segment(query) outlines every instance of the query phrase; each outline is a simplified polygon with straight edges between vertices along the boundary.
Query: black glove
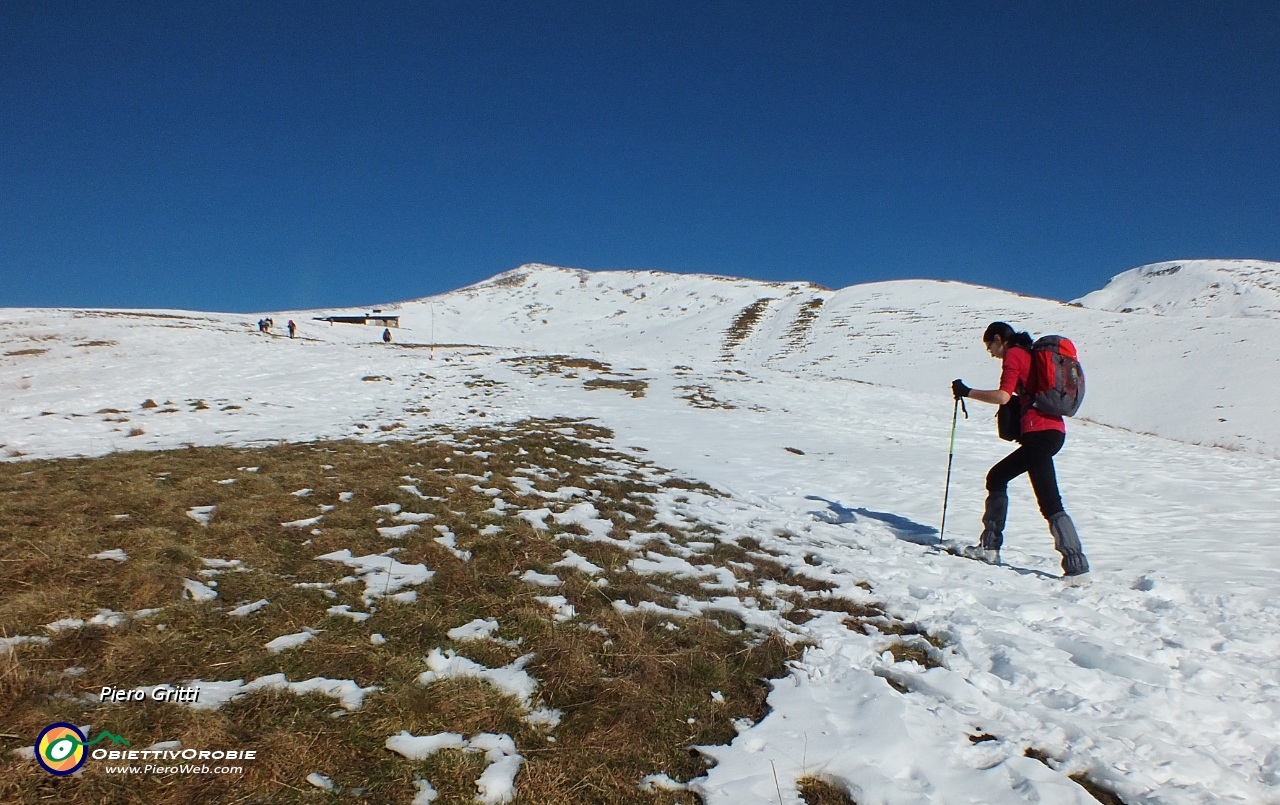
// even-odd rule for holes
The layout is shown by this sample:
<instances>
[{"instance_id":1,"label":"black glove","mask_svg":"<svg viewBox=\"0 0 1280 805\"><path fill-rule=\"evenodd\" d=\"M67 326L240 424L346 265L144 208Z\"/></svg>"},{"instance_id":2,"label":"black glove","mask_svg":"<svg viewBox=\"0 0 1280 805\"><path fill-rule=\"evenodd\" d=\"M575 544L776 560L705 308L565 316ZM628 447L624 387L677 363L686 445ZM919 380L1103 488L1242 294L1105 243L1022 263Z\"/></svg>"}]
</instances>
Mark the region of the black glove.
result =
<instances>
[{"instance_id":1,"label":"black glove","mask_svg":"<svg viewBox=\"0 0 1280 805\"><path fill-rule=\"evenodd\" d=\"M953 380L952 387L953 395L955 399L960 399L969 396L971 389L960 379Z\"/></svg>"}]
</instances>

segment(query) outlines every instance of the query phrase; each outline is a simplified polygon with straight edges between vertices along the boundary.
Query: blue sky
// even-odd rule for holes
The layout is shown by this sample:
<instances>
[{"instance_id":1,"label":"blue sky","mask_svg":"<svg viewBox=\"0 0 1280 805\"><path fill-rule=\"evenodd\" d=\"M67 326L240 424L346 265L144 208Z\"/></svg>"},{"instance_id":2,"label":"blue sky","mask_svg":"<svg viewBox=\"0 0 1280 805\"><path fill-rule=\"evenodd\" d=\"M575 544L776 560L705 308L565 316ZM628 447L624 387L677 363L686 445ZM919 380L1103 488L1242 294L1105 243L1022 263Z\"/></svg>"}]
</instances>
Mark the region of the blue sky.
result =
<instances>
[{"instance_id":1,"label":"blue sky","mask_svg":"<svg viewBox=\"0 0 1280 805\"><path fill-rule=\"evenodd\" d=\"M75 2L5 0L0 16L0 306L132 306L247 311L374 303L437 294L531 261L601 270L637 268L818 282L829 287L907 277L954 279L1064 300L1083 295L1125 268L1172 258L1280 258L1280 2L483 2Z\"/></svg>"}]
</instances>

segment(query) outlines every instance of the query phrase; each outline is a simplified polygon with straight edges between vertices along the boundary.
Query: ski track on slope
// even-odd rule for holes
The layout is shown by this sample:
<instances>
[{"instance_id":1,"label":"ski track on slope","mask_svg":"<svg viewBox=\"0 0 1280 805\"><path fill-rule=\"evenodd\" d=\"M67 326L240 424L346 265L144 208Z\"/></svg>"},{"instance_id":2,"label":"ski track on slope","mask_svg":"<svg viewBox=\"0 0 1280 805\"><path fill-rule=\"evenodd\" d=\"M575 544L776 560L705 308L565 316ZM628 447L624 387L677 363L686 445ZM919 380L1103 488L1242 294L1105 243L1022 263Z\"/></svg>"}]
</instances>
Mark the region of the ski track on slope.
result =
<instances>
[{"instance_id":1,"label":"ski track on slope","mask_svg":"<svg viewBox=\"0 0 1280 805\"><path fill-rule=\"evenodd\" d=\"M5 311L4 351L48 343L48 354L9 357L0 363L6 446L40 458L127 449L333 437L404 438L436 425L470 426L535 416L592 416L615 431L617 446L643 446L645 458L730 493L727 499L674 491L660 498L664 516L715 523L728 538L751 536L860 601L864 581L889 613L946 639L945 667L929 670L881 657L892 637L852 633L831 615L789 628L816 643L770 695L771 714L726 746L703 749L718 765L692 785L710 803L798 801L793 781L802 774L822 774L860 792L858 802L1089 802L1065 775L1084 770L1134 803L1280 802L1280 544L1280 471L1276 461L1251 453L1212 449L1077 421L1057 462L1065 504L1075 519L1098 580L1083 590L1060 590L1052 543L1025 482L1014 482L1003 569L928 552L938 522L951 412L949 398L753 364L722 363L716 327L706 325L713 358L678 358L640 338L599 355L618 371L648 380L645 398L581 386L592 371L531 377L502 358L549 351L491 331L488 343L526 345L483 349L407 350L360 342L363 328L323 328L312 342L255 336L248 317L188 314L218 321L132 320L50 311ZM973 402L958 431L947 535L966 541L977 534L985 470L1011 447L995 439L990 408ZM692 385L737 408L697 408L684 398ZM992 361L965 370L978 386L993 385L998 366ZM1029 746L1053 758L1056 771L1021 755ZM786 323L767 310L760 328ZM406 425L388 437L376 428L398 422ZM59 340L14 341L14 332ZM734 315L742 306L731 299L719 306ZM75 347L89 341L116 341L115 346ZM998 740L970 744L979 732ZM146 397L162 406L142 411Z\"/></svg>"}]
</instances>

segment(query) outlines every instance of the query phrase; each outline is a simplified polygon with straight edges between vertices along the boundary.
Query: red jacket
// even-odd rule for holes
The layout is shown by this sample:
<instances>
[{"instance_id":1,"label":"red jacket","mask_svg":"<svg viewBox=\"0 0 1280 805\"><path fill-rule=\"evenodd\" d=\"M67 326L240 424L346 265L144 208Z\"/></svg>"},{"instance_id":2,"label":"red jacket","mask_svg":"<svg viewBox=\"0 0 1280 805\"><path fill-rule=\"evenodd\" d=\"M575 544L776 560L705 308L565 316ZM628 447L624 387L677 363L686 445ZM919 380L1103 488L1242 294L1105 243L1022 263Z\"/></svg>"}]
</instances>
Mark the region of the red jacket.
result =
<instances>
[{"instance_id":1,"label":"red jacket","mask_svg":"<svg viewBox=\"0 0 1280 805\"><path fill-rule=\"evenodd\" d=\"M1047 415L1031 407L1031 397L1028 386L1030 380L1031 360L1030 352L1024 348L1014 346L1007 349L1003 362L999 389L1019 396L1022 402L1021 429L1023 433L1054 430L1065 433L1065 425L1062 417Z\"/></svg>"}]
</instances>

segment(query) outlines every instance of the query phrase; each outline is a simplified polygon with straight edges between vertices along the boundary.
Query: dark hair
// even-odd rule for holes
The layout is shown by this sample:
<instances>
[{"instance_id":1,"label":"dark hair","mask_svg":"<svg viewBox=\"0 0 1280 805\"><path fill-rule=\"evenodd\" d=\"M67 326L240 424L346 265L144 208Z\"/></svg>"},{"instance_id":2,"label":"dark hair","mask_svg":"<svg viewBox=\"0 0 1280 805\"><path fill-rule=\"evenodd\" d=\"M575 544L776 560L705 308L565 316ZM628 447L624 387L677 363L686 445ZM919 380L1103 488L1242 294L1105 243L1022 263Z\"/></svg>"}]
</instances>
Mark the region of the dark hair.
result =
<instances>
[{"instance_id":1,"label":"dark hair","mask_svg":"<svg viewBox=\"0 0 1280 805\"><path fill-rule=\"evenodd\" d=\"M1028 332L1016 332L1012 326L1004 322L993 322L987 328L983 336L984 343L989 344L995 339L998 335L1004 344L1011 346L1030 347L1034 340Z\"/></svg>"}]
</instances>

